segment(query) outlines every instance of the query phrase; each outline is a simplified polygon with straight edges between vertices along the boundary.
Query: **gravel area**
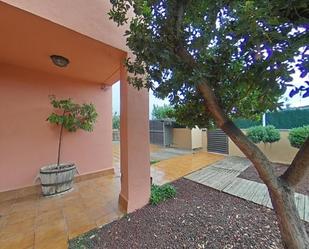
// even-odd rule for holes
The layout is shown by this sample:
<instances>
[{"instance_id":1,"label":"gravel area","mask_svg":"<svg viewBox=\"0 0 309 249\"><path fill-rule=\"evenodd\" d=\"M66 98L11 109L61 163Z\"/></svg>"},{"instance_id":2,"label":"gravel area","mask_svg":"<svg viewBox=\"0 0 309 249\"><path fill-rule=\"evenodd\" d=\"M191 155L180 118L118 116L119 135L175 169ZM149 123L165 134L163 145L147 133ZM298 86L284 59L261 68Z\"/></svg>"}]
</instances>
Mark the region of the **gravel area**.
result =
<instances>
[{"instance_id":1,"label":"gravel area","mask_svg":"<svg viewBox=\"0 0 309 249\"><path fill-rule=\"evenodd\" d=\"M246 179L258 182L262 182L256 170L252 164L251 166L244 171L238 176L241 178ZM309 195L309 174L307 174L297 186L296 185L295 191L302 194ZM276 175L279 176L283 174L288 167L288 165L282 164L273 164L274 170Z\"/></svg>"},{"instance_id":2,"label":"gravel area","mask_svg":"<svg viewBox=\"0 0 309 249\"><path fill-rule=\"evenodd\" d=\"M181 179L173 183L177 190L177 197L155 206L148 205L141 209L103 227L71 240L69 248L73 249L82 248L92 249L95 248L122 249L145 248L203 248L212 249L251 248L258 249L277 248L281 249L280 237L275 216L272 210L224 193L218 191L185 179ZM306 223L307 232L309 230L309 223Z\"/></svg>"}]
</instances>

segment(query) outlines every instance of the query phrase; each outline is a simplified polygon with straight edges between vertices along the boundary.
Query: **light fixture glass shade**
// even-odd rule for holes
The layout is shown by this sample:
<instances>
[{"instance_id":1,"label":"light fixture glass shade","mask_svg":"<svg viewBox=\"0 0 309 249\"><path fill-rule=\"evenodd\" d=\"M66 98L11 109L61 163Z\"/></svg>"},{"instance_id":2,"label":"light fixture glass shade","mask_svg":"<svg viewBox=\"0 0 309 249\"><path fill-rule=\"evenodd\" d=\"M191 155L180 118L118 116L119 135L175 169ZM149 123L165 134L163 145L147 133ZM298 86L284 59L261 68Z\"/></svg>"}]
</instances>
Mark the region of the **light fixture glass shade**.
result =
<instances>
[{"instance_id":1,"label":"light fixture glass shade","mask_svg":"<svg viewBox=\"0 0 309 249\"><path fill-rule=\"evenodd\" d=\"M50 57L52 61L56 66L61 67L66 67L69 63L70 61L66 58L60 55L51 55Z\"/></svg>"}]
</instances>

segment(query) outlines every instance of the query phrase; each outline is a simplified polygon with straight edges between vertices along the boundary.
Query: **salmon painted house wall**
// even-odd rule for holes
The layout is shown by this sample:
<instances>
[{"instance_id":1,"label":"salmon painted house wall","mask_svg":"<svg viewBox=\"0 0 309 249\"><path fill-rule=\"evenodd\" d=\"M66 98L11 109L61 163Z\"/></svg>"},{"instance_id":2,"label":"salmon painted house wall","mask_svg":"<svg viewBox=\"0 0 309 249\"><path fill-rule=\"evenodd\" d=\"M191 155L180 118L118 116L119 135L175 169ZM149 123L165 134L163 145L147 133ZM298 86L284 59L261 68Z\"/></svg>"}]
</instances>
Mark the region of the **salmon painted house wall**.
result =
<instances>
[{"instance_id":1,"label":"salmon painted house wall","mask_svg":"<svg viewBox=\"0 0 309 249\"><path fill-rule=\"evenodd\" d=\"M0 64L0 111L1 115L0 128L0 149L1 153L0 160L1 169L0 180L0 192L3 191L32 185L40 167L56 162L59 128L48 123L46 119L53 110L49 102L48 95L54 94L59 98L71 98L78 103L89 102L94 104L99 115L93 132L79 131L75 133L65 133L63 138L62 157L62 162L75 162L80 174L101 171L112 167L112 96L111 88L101 89L101 84L74 79L10 65Z\"/></svg>"},{"instance_id":2,"label":"salmon painted house wall","mask_svg":"<svg viewBox=\"0 0 309 249\"><path fill-rule=\"evenodd\" d=\"M121 131L120 137L121 143L121 170L119 202L123 209L130 212L148 203L150 192L149 124L148 91L140 91L128 85L127 78L128 74L123 66L124 59L133 56L127 47L124 32L129 26L118 27L109 17L108 13L111 7L110 1L104 0L0 0L0 28L1 32L0 49L0 192L32 185L40 167L56 162L59 130L45 121L52 110L47 95L54 94L60 98L71 98L78 103L91 102L96 106L99 117L92 134L80 130L75 134L65 134L63 142L62 161L76 163L80 174L88 175L79 179L88 179L89 173L100 172L111 173L112 166L112 115L111 86L120 79L121 97L120 103ZM54 54L65 56L71 61L65 69L55 66L49 58ZM90 177L99 176L103 174L91 174Z\"/></svg>"}]
</instances>

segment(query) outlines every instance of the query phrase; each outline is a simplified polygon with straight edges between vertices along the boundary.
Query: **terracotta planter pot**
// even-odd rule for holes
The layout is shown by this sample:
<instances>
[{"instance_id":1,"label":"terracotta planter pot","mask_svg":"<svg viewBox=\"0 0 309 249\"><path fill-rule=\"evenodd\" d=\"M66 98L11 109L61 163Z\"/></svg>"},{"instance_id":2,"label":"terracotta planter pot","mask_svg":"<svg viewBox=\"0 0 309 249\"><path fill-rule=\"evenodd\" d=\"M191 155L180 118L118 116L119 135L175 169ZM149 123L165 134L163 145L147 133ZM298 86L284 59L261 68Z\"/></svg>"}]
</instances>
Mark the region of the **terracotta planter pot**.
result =
<instances>
[{"instance_id":1,"label":"terracotta planter pot","mask_svg":"<svg viewBox=\"0 0 309 249\"><path fill-rule=\"evenodd\" d=\"M72 164L60 164L58 167L56 164L43 167L40 170L40 175L42 190L43 195L45 196L49 196L61 193L63 193L69 190L73 187L73 184L74 176L76 172L76 167L75 165L71 163Z\"/></svg>"}]
</instances>

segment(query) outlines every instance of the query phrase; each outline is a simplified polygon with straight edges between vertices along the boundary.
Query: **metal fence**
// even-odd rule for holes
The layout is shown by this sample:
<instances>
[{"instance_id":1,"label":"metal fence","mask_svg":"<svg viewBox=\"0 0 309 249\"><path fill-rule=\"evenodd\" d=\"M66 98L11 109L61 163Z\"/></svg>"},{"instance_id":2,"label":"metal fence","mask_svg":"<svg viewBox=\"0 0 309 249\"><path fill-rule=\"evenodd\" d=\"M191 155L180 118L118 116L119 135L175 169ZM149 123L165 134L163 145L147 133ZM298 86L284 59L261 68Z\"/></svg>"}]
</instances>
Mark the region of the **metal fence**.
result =
<instances>
[{"instance_id":1,"label":"metal fence","mask_svg":"<svg viewBox=\"0 0 309 249\"><path fill-rule=\"evenodd\" d=\"M173 140L173 130L171 122L158 120L151 120L149 121L150 139L150 143L155 144L162 146L169 146L172 144ZM113 141L120 141L120 131L117 129L113 129L113 133L112 135Z\"/></svg>"},{"instance_id":2,"label":"metal fence","mask_svg":"<svg viewBox=\"0 0 309 249\"><path fill-rule=\"evenodd\" d=\"M151 120L149 121L150 137L150 142L151 144L164 145L164 122L162 122L158 120Z\"/></svg>"},{"instance_id":3,"label":"metal fence","mask_svg":"<svg viewBox=\"0 0 309 249\"><path fill-rule=\"evenodd\" d=\"M113 141L120 141L120 131L117 129L113 129L112 137Z\"/></svg>"},{"instance_id":4,"label":"metal fence","mask_svg":"<svg viewBox=\"0 0 309 249\"><path fill-rule=\"evenodd\" d=\"M149 121L150 137L150 143L160 145L166 147L166 146L170 146L172 143L173 138L172 135L173 133L172 128L172 124L170 121L158 120L151 120Z\"/></svg>"}]
</instances>

